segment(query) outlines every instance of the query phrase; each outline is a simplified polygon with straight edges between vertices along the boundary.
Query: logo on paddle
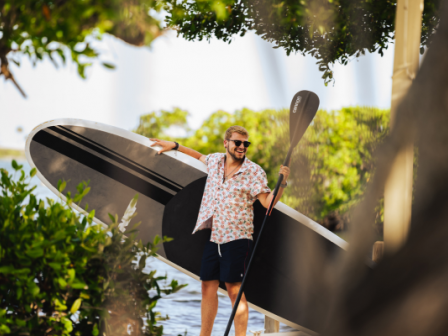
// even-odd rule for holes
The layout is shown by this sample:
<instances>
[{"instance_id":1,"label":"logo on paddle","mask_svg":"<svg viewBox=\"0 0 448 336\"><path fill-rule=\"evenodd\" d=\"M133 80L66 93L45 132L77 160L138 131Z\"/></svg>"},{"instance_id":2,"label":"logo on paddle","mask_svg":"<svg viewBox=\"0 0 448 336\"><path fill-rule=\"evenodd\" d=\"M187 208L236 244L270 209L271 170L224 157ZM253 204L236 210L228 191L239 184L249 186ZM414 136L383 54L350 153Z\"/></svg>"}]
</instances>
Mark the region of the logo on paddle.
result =
<instances>
[{"instance_id":1,"label":"logo on paddle","mask_svg":"<svg viewBox=\"0 0 448 336\"><path fill-rule=\"evenodd\" d=\"M302 97L300 96L298 96L295 103L293 111L293 113L296 113L298 105L300 102Z\"/></svg>"}]
</instances>

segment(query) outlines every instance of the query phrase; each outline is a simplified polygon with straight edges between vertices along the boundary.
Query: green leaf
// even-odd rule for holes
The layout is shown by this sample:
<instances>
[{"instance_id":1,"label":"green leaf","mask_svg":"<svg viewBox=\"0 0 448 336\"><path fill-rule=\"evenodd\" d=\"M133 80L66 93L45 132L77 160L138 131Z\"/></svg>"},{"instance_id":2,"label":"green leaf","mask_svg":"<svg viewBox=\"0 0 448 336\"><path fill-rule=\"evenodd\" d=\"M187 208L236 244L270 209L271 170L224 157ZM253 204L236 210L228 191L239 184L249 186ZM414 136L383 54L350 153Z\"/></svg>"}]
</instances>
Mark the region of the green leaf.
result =
<instances>
[{"instance_id":1,"label":"green leaf","mask_svg":"<svg viewBox=\"0 0 448 336\"><path fill-rule=\"evenodd\" d=\"M70 310L70 311L73 315L76 311L77 312L81 305L82 301L81 297L80 299L79 297L73 304Z\"/></svg>"},{"instance_id":2,"label":"green leaf","mask_svg":"<svg viewBox=\"0 0 448 336\"><path fill-rule=\"evenodd\" d=\"M60 263L54 262L48 262L47 264L55 270L59 270L63 267L62 266Z\"/></svg>"},{"instance_id":3,"label":"green leaf","mask_svg":"<svg viewBox=\"0 0 448 336\"><path fill-rule=\"evenodd\" d=\"M64 181L59 180L58 183L58 191L62 193L65 190L67 183L64 179Z\"/></svg>"},{"instance_id":4,"label":"green leaf","mask_svg":"<svg viewBox=\"0 0 448 336\"><path fill-rule=\"evenodd\" d=\"M71 285L72 288L77 289L86 289L84 288L88 287L85 283L78 280L75 280Z\"/></svg>"},{"instance_id":5,"label":"green leaf","mask_svg":"<svg viewBox=\"0 0 448 336\"><path fill-rule=\"evenodd\" d=\"M17 171L21 168L18 167L21 167L17 164L16 160L13 159L12 162L12 168L16 171Z\"/></svg>"},{"instance_id":6,"label":"green leaf","mask_svg":"<svg viewBox=\"0 0 448 336\"><path fill-rule=\"evenodd\" d=\"M44 250L41 248L33 248L35 249L27 250L25 253L29 256L35 259L36 258L42 257L44 254Z\"/></svg>"},{"instance_id":7,"label":"green leaf","mask_svg":"<svg viewBox=\"0 0 448 336\"><path fill-rule=\"evenodd\" d=\"M17 300L21 300L20 299L22 295L23 291L21 287L20 286L17 290L17 296L16 294Z\"/></svg>"},{"instance_id":8,"label":"green leaf","mask_svg":"<svg viewBox=\"0 0 448 336\"><path fill-rule=\"evenodd\" d=\"M86 299L90 299L90 295L87 294L83 292L81 292L80 295L81 298Z\"/></svg>"},{"instance_id":9,"label":"green leaf","mask_svg":"<svg viewBox=\"0 0 448 336\"><path fill-rule=\"evenodd\" d=\"M6 274L14 272L15 268L12 266L0 266L0 273Z\"/></svg>"},{"instance_id":10,"label":"green leaf","mask_svg":"<svg viewBox=\"0 0 448 336\"><path fill-rule=\"evenodd\" d=\"M95 216L95 210L94 210L90 211L90 212L88 216L89 221L90 220L94 220L93 219Z\"/></svg>"},{"instance_id":11,"label":"green leaf","mask_svg":"<svg viewBox=\"0 0 448 336\"><path fill-rule=\"evenodd\" d=\"M161 241L161 240L160 236L156 235L153 240L153 244L154 246L158 245Z\"/></svg>"},{"instance_id":12,"label":"green leaf","mask_svg":"<svg viewBox=\"0 0 448 336\"><path fill-rule=\"evenodd\" d=\"M60 286L62 289L66 288L67 284L67 283L64 279L60 278L58 278L58 282Z\"/></svg>"},{"instance_id":13,"label":"green leaf","mask_svg":"<svg viewBox=\"0 0 448 336\"><path fill-rule=\"evenodd\" d=\"M99 334L99 332L97 324L95 323L93 327L92 334L94 336L98 336Z\"/></svg>"},{"instance_id":14,"label":"green leaf","mask_svg":"<svg viewBox=\"0 0 448 336\"><path fill-rule=\"evenodd\" d=\"M19 319L15 319L15 323L19 326L21 327L25 327L26 325L26 320Z\"/></svg>"},{"instance_id":15,"label":"green leaf","mask_svg":"<svg viewBox=\"0 0 448 336\"><path fill-rule=\"evenodd\" d=\"M139 263L139 269L143 269L146 265L146 258L143 254L140 258Z\"/></svg>"},{"instance_id":16,"label":"green leaf","mask_svg":"<svg viewBox=\"0 0 448 336\"><path fill-rule=\"evenodd\" d=\"M75 279L76 273L75 269L70 269L66 272L68 272L69 278L69 282L71 282Z\"/></svg>"},{"instance_id":17,"label":"green leaf","mask_svg":"<svg viewBox=\"0 0 448 336\"><path fill-rule=\"evenodd\" d=\"M63 311L67 310L67 306L57 298L55 299L54 300L55 309L58 311Z\"/></svg>"},{"instance_id":18,"label":"green leaf","mask_svg":"<svg viewBox=\"0 0 448 336\"><path fill-rule=\"evenodd\" d=\"M116 66L110 63L104 62L102 62L102 65L107 68L110 69L115 69L116 67Z\"/></svg>"},{"instance_id":19,"label":"green leaf","mask_svg":"<svg viewBox=\"0 0 448 336\"><path fill-rule=\"evenodd\" d=\"M21 269L15 269L12 273L16 275L28 274L32 271L28 268L23 268Z\"/></svg>"},{"instance_id":20,"label":"green leaf","mask_svg":"<svg viewBox=\"0 0 448 336\"><path fill-rule=\"evenodd\" d=\"M40 293L40 289L33 281L29 287L30 287L28 292L33 296L35 297L36 296Z\"/></svg>"},{"instance_id":21,"label":"green leaf","mask_svg":"<svg viewBox=\"0 0 448 336\"><path fill-rule=\"evenodd\" d=\"M91 188L92 187L88 187L84 189L82 193L83 198L85 196L90 192Z\"/></svg>"},{"instance_id":22,"label":"green leaf","mask_svg":"<svg viewBox=\"0 0 448 336\"><path fill-rule=\"evenodd\" d=\"M5 324L0 324L0 334L11 334L11 329ZM97 333L95 336L96 336L99 334Z\"/></svg>"},{"instance_id":23,"label":"green leaf","mask_svg":"<svg viewBox=\"0 0 448 336\"><path fill-rule=\"evenodd\" d=\"M173 241L173 238L165 236L163 236L163 242L169 242Z\"/></svg>"},{"instance_id":24,"label":"green leaf","mask_svg":"<svg viewBox=\"0 0 448 336\"><path fill-rule=\"evenodd\" d=\"M62 317L61 318L61 322L63 323L66 333L70 334L73 329L73 325L72 321L64 316Z\"/></svg>"}]
</instances>

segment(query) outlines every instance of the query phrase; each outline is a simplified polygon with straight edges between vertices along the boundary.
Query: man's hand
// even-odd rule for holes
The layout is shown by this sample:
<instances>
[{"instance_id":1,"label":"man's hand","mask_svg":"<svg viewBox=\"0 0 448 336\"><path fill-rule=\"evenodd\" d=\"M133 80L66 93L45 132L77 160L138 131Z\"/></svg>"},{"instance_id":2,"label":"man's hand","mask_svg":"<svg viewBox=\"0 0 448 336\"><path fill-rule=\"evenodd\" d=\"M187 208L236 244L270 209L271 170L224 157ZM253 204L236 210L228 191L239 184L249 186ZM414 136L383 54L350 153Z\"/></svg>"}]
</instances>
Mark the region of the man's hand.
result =
<instances>
[{"instance_id":1,"label":"man's hand","mask_svg":"<svg viewBox=\"0 0 448 336\"><path fill-rule=\"evenodd\" d=\"M289 167L281 165L280 172L278 173L283 175L282 185L286 183L290 173L290 171Z\"/></svg>"},{"instance_id":2,"label":"man's hand","mask_svg":"<svg viewBox=\"0 0 448 336\"><path fill-rule=\"evenodd\" d=\"M258 195L257 194L257 198L260 202L265 208L269 208L270 203L272 202L273 196L273 191L270 193L262 193ZM286 166L281 165L280 172L278 173L283 175L282 185L286 183L290 173L290 169ZM284 188L281 187L279 190L273 206L278 202L281 197L283 193Z\"/></svg>"},{"instance_id":3,"label":"man's hand","mask_svg":"<svg viewBox=\"0 0 448 336\"><path fill-rule=\"evenodd\" d=\"M151 141L155 141L154 142L151 146L151 147L156 146L160 146L161 148L162 149L158 151L158 154L160 154L163 152L171 150L174 148L175 148L176 144L172 141L167 141L154 138L150 138Z\"/></svg>"}]
</instances>

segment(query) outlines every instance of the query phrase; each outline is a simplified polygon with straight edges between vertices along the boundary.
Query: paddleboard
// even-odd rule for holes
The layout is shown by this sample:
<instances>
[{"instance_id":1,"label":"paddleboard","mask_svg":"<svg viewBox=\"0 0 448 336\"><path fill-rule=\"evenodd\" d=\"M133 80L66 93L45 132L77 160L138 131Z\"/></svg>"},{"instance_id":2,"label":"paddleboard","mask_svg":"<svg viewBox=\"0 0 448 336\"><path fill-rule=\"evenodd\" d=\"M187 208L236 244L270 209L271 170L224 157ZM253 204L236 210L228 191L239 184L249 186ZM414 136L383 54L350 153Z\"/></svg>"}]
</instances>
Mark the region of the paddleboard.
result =
<instances>
[{"instance_id":1,"label":"paddleboard","mask_svg":"<svg viewBox=\"0 0 448 336\"><path fill-rule=\"evenodd\" d=\"M60 119L44 123L35 128L27 138L26 147L26 157L31 167L37 168L37 176L54 194L66 198L57 191L58 180L67 180L66 192L76 193L76 184L88 180L91 190L80 205L72 204L75 209L82 212L86 203L96 211L94 221L105 225L111 224L108 214L123 216L132 198L138 193L137 215L132 222L141 221L137 237L144 242L152 240L155 235L173 237L173 241L163 244L158 251L158 258L199 281L200 264L204 245L210 238L210 230L203 230L192 234L198 215L207 176L206 166L202 162L180 152L172 151L157 155L157 147L151 149L152 142L146 137L118 128L90 121L74 119ZM300 266L294 256L305 252L297 243L299 237L305 234L312 234L325 252L325 257L330 263L335 256L346 248L347 243L315 222L279 201L274 209L260 241L245 291L246 298L252 308L287 325L310 334L317 328L296 303L300 300L301 287ZM254 205L255 240L266 211L257 200ZM223 283L219 291L226 293Z\"/></svg>"}]
</instances>

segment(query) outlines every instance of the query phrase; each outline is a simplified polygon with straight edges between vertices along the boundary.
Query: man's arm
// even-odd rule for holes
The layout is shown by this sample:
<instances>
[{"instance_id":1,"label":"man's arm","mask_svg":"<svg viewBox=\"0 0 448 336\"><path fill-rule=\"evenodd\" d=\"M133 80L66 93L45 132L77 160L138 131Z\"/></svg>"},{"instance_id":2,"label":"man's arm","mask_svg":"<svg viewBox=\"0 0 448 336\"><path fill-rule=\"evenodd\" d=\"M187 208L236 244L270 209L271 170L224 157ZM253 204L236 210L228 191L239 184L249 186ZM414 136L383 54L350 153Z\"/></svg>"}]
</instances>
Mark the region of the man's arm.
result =
<instances>
[{"instance_id":1,"label":"man's arm","mask_svg":"<svg viewBox=\"0 0 448 336\"><path fill-rule=\"evenodd\" d=\"M258 195L257 194L257 198L264 207L268 209L271 202L272 202L273 196L274 191L271 191L271 193L262 193ZM283 174L283 179L282 184L286 183L290 173L290 169L289 168L285 166L281 166L281 168L279 174ZM283 193L284 189L283 187L280 187L276 198L273 207L275 206L275 205L280 199Z\"/></svg>"},{"instance_id":2,"label":"man's arm","mask_svg":"<svg viewBox=\"0 0 448 336\"><path fill-rule=\"evenodd\" d=\"M150 140L155 142L151 145L151 147L156 146L160 146L161 148L158 152L159 155L163 152L171 150L175 148L175 143L171 141L167 141L154 138L150 138ZM205 160L206 156L190 148L183 146L179 145L179 147L177 150L199 160L205 164L206 164Z\"/></svg>"}]
</instances>

